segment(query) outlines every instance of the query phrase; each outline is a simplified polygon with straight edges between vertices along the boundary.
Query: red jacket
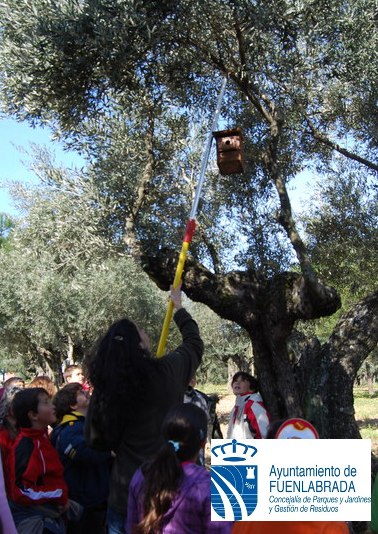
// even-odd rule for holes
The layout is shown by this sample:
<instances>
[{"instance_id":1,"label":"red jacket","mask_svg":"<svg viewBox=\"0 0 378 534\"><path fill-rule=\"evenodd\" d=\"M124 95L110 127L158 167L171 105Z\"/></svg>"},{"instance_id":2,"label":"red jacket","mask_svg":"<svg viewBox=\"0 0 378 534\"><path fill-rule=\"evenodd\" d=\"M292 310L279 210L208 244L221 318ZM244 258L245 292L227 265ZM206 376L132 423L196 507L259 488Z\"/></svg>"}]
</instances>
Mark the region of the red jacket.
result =
<instances>
[{"instance_id":1,"label":"red jacket","mask_svg":"<svg viewBox=\"0 0 378 534\"><path fill-rule=\"evenodd\" d=\"M28 428L22 428L13 445L10 455L10 483L11 499L15 502L24 505L31 505L49 503L60 505L65 505L67 501L67 487L64 478L64 470L57 452L50 442L46 430L39 430Z\"/></svg>"},{"instance_id":2,"label":"red jacket","mask_svg":"<svg viewBox=\"0 0 378 534\"><path fill-rule=\"evenodd\" d=\"M248 392L248 393L237 395L235 405L231 414L229 424L227 435L228 438L245 439L261 439L266 437L268 426L270 421L270 417L264 405L260 393L256 393Z\"/></svg>"},{"instance_id":3,"label":"red jacket","mask_svg":"<svg viewBox=\"0 0 378 534\"><path fill-rule=\"evenodd\" d=\"M5 427L4 426L0 428L0 446L3 463L3 464L7 464L9 454L11 449L14 442L14 440L11 435L9 430Z\"/></svg>"},{"instance_id":4,"label":"red jacket","mask_svg":"<svg viewBox=\"0 0 378 534\"><path fill-rule=\"evenodd\" d=\"M10 478L9 474L10 458L12 447L15 440L12 437L9 430L5 426L0 429L0 445L4 476L5 485L7 496L10 497Z\"/></svg>"}]
</instances>

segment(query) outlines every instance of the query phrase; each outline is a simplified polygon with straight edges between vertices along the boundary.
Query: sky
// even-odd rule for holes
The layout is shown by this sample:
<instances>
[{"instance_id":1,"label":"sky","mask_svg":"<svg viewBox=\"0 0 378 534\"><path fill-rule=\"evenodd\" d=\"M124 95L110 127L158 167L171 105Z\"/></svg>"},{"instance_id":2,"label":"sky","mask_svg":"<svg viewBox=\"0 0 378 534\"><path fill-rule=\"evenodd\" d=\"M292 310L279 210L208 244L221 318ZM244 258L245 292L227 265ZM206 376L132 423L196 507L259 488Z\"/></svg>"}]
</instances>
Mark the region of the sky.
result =
<instances>
[{"instance_id":1,"label":"sky","mask_svg":"<svg viewBox=\"0 0 378 534\"><path fill-rule=\"evenodd\" d=\"M30 150L30 144L34 143L51 149L55 156L56 164L62 164L68 167L75 166L83 167L83 161L77 153L64 151L62 144L51 140L51 132L46 128L29 126L26 122L18 122L12 118L0 119L0 211L15 216L17 212L7 191L6 183L12 181L19 181L23 183L37 183L37 178L28 168L29 157L22 150ZM298 212L303 209L305 202L309 200L312 183L311 177L308 172L302 172L290 185L289 190L290 198L294 212Z\"/></svg>"},{"instance_id":2,"label":"sky","mask_svg":"<svg viewBox=\"0 0 378 534\"><path fill-rule=\"evenodd\" d=\"M31 151L31 142L48 148L54 153L56 163L64 164L68 167L75 165L82 166L83 161L78 154L72 151L68 152L63 150L63 144L51 140L51 132L46 128L38 127L34 128L30 126L25 122L18 122L13 119L0 119L0 211L12 215L18 214L7 191L6 183L12 181L19 181L23 183L37 183L38 179L28 168L28 161L30 164L31 159L27 154L23 153L24 150Z\"/></svg>"}]
</instances>

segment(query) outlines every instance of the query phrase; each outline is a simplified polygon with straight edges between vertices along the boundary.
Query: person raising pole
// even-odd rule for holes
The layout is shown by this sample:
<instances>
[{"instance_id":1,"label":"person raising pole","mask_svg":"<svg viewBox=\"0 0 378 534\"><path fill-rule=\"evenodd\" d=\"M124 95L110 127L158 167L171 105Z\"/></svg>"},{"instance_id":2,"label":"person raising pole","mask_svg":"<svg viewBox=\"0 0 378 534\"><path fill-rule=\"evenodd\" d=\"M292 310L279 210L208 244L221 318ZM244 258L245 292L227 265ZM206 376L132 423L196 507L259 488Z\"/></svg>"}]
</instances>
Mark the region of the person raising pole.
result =
<instances>
[{"instance_id":1,"label":"person raising pole","mask_svg":"<svg viewBox=\"0 0 378 534\"><path fill-rule=\"evenodd\" d=\"M184 393L191 378L200 364L203 352L203 345L197 324L181 305L181 284L175 289L171 287L171 299L175 308L174 319L182 335L182 343L172 352L159 359L153 358L150 352L150 341L145 330L126 317L113 324L99 342L93 357L88 366L88 377L94 389L87 415L85 432L88 443L94 448L115 451L115 457L111 475L108 518L109 534L124 533L129 484L134 473L145 461L154 456L163 443L161 429L164 418L171 407L183 401Z\"/></svg>"}]
</instances>

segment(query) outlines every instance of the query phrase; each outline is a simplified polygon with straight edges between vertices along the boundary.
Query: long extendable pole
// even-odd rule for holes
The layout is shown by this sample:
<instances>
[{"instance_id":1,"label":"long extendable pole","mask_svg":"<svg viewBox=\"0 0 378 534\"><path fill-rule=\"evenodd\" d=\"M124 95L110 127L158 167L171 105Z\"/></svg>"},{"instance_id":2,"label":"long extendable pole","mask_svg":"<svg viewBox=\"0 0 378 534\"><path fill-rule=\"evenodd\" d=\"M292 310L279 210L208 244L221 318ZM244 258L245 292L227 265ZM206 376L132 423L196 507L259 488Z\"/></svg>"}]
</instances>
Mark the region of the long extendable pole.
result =
<instances>
[{"instance_id":1,"label":"long extendable pole","mask_svg":"<svg viewBox=\"0 0 378 534\"><path fill-rule=\"evenodd\" d=\"M195 231L196 223L196 216L200 197L204 181L213 138L212 134L216 129L223 99L227 82L226 76L223 80L212 122L211 129L208 135L202 159L200 174L188 222L187 223L185 233L173 283L173 287L177 288L181 281L187 253ZM174 306L171 298L169 301L157 351L157 357L163 357L165 350L166 342L173 313Z\"/></svg>"}]
</instances>

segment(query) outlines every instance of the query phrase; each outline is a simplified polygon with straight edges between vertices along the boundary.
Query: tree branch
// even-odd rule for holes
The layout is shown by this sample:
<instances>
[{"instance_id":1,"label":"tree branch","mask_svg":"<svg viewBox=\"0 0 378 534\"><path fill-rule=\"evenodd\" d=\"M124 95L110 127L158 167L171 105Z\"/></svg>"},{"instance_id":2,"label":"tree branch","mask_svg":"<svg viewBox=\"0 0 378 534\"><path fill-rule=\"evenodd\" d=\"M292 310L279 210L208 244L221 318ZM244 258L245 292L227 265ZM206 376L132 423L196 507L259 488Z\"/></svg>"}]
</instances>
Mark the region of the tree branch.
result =
<instances>
[{"instance_id":1,"label":"tree branch","mask_svg":"<svg viewBox=\"0 0 378 534\"><path fill-rule=\"evenodd\" d=\"M378 172L378 165L356 154L349 151L341 146L337 143L331 140L324 134L319 131L312 122L306 115L305 119L310 129L312 136L317 140L350 159L362 164L371 169Z\"/></svg>"},{"instance_id":2,"label":"tree branch","mask_svg":"<svg viewBox=\"0 0 378 534\"><path fill-rule=\"evenodd\" d=\"M189 255L185 263L182 290L194 301L204 303L222 318L233 321L245 327L245 318L248 314L246 305L247 301L249 313L253 309L257 314L260 305L258 299L261 284L265 285L264 280L259 278L255 272L233 271L223 275L213 273ZM157 256L142 256L142 267L152 280L163 290L167 291L174 277L178 257L178 253L172 250L162 249Z\"/></svg>"},{"instance_id":3,"label":"tree branch","mask_svg":"<svg viewBox=\"0 0 378 534\"><path fill-rule=\"evenodd\" d=\"M322 143L350 159L362 164L369 168L373 170L378 171L378 165L369 160L350 151L330 139L323 133L319 131L311 120L306 112L304 107L297 97L291 94L291 93L287 86L273 76L271 76L272 81L277 84L282 86L283 90L291 97L302 114L309 127L311 136L321 143Z\"/></svg>"},{"instance_id":4,"label":"tree branch","mask_svg":"<svg viewBox=\"0 0 378 534\"><path fill-rule=\"evenodd\" d=\"M151 109L148 118L148 122L145 140L145 147L146 161L143 173L136 187L136 197L130 215L126 218L125 225L124 243L131 253L131 255L139 258L141 255L141 247L136 237L136 231L135 226L137 217L147 196L148 186L152 179L154 168L153 141L154 137L154 123L153 110Z\"/></svg>"},{"instance_id":5,"label":"tree branch","mask_svg":"<svg viewBox=\"0 0 378 534\"><path fill-rule=\"evenodd\" d=\"M329 350L333 358L337 357L348 376L354 381L358 370L362 363L378 344L378 291L376 291L359 302L343 315L335 328L326 345L324 350Z\"/></svg>"},{"instance_id":6,"label":"tree branch","mask_svg":"<svg viewBox=\"0 0 378 534\"><path fill-rule=\"evenodd\" d=\"M222 265L220 257L217 250L215 246L207 237L206 232L199 228L199 233L203 242L207 248L211 258L215 274L220 274L222 270Z\"/></svg>"},{"instance_id":7,"label":"tree branch","mask_svg":"<svg viewBox=\"0 0 378 534\"><path fill-rule=\"evenodd\" d=\"M186 261L183 276L183 290L192 300L204 303L221 317L235 322L250 332L251 326L256 324L257 316L263 315L271 319L266 319L269 324L270 334L278 342L286 338L296 320L301 319L313 319L324 315L333 313L339 307L339 300L336 291L330 288L326 294L329 300L323 301L319 298L314 299L311 291L303 276L297 273L281 273L268 281L260 276L254 271L232 271L225 274L214 274L193 258L189 256ZM178 258L178 252L166 249L162 249L157 256L143 256L142 261L142 268L161 289L167 291L173 279Z\"/></svg>"}]
</instances>

